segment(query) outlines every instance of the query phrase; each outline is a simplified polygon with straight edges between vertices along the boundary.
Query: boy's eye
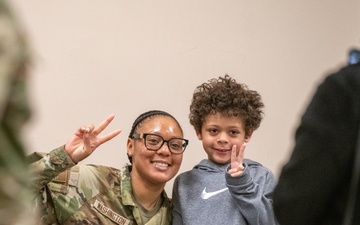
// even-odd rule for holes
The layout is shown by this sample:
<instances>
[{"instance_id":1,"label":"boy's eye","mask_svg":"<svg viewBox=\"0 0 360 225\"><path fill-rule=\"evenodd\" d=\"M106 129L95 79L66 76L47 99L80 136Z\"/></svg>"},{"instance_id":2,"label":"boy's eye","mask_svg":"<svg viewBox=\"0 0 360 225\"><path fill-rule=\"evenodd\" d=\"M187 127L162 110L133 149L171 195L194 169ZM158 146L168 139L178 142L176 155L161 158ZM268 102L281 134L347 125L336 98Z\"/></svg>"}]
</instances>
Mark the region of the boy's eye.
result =
<instances>
[{"instance_id":1,"label":"boy's eye","mask_svg":"<svg viewBox=\"0 0 360 225\"><path fill-rule=\"evenodd\" d=\"M215 129L209 129L208 131L210 132L208 133L215 134L217 133L217 130Z\"/></svg>"},{"instance_id":2,"label":"boy's eye","mask_svg":"<svg viewBox=\"0 0 360 225\"><path fill-rule=\"evenodd\" d=\"M230 135L238 135L240 132L236 130L232 130L234 131L230 131Z\"/></svg>"}]
</instances>

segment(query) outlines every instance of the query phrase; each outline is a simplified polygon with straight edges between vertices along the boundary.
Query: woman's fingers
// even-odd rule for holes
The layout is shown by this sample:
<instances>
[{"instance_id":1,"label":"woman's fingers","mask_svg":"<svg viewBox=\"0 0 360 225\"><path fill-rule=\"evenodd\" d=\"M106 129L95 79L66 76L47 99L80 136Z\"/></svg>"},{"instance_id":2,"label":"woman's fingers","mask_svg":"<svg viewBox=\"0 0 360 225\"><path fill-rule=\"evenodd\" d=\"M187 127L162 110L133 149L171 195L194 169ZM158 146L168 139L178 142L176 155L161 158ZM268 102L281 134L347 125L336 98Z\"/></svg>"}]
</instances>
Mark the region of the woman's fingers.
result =
<instances>
[{"instance_id":1,"label":"woman's fingers","mask_svg":"<svg viewBox=\"0 0 360 225\"><path fill-rule=\"evenodd\" d=\"M113 114L111 114L107 119L102 122L99 126L92 131L93 134L96 135L97 135L103 131L111 122L114 119L115 115Z\"/></svg>"},{"instance_id":2,"label":"woman's fingers","mask_svg":"<svg viewBox=\"0 0 360 225\"><path fill-rule=\"evenodd\" d=\"M110 140L116 136L121 133L121 131L123 130L120 129L116 130L106 135L105 135L100 138L100 144L102 144Z\"/></svg>"}]
</instances>

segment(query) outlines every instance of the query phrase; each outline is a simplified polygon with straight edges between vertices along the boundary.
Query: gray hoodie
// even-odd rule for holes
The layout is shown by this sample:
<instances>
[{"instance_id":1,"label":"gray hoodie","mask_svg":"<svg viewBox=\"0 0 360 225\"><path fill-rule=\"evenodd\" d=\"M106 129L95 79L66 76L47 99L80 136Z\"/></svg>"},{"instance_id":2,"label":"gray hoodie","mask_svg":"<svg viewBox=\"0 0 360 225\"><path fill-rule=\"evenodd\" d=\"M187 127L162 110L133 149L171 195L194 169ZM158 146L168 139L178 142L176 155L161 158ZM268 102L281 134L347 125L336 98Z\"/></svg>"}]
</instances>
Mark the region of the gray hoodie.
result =
<instances>
[{"instance_id":1,"label":"gray hoodie","mask_svg":"<svg viewBox=\"0 0 360 225\"><path fill-rule=\"evenodd\" d=\"M211 161L204 159L191 170L181 174L177 177L174 183L173 196L174 209L173 214L173 224L177 225L181 224L208 225L206 224L222 225L226 224L253 225L271 225L276 224L272 206L272 193L275 186L275 178L271 171L254 161L244 159L245 170L243 174L238 177L232 177L227 173L229 164L223 165L217 164Z\"/></svg>"}]
</instances>

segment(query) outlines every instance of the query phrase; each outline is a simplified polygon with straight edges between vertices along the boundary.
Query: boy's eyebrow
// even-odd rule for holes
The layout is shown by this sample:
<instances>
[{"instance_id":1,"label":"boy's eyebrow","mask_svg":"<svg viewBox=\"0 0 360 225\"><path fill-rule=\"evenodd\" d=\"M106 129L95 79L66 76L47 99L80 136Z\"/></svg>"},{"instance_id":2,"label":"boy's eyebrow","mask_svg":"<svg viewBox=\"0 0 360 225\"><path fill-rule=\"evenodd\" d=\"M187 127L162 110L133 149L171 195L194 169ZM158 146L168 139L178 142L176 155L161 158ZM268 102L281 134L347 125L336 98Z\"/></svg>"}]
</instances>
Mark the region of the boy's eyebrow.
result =
<instances>
[{"instance_id":1,"label":"boy's eyebrow","mask_svg":"<svg viewBox=\"0 0 360 225\"><path fill-rule=\"evenodd\" d=\"M220 125L214 124L205 124L207 125L203 125L203 127L220 127Z\"/></svg>"},{"instance_id":2,"label":"boy's eyebrow","mask_svg":"<svg viewBox=\"0 0 360 225\"><path fill-rule=\"evenodd\" d=\"M217 128L232 129L244 129L243 127L237 126L227 126L225 127L220 125L214 124L209 124L207 125L203 125L203 127L208 128Z\"/></svg>"}]
</instances>

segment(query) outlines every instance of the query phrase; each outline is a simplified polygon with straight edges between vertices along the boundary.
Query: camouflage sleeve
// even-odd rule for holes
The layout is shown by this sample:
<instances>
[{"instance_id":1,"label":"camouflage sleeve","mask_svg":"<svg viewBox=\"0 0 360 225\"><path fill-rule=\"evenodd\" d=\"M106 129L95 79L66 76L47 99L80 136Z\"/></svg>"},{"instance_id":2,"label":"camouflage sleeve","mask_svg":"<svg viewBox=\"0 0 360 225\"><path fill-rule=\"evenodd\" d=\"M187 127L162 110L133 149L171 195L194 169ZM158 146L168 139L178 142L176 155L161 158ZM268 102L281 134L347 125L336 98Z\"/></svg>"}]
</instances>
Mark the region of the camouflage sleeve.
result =
<instances>
[{"instance_id":1,"label":"camouflage sleeve","mask_svg":"<svg viewBox=\"0 0 360 225\"><path fill-rule=\"evenodd\" d=\"M59 224L58 222L52 197L49 194L49 190L48 185L51 186L51 182L61 175L63 171L66 171L70 168L76 165L70 158L65 151L64 146L58 148L53 150L49 153L36 152L28 156L27 159L33 174L31 178L32 180L33 203L32 205L33 209L32 210L39 215L36 219L37 219L36 224L42 225L53 224Z\"/></svg>"},{"instance_id":2,"label":"camouflage sleeve","mask_svg":"<svg viewBox=\"0 0 360 225\"><path fill-rule=\"evenodd\" d=\"M30 183L28 169L25 159L25 151L22 133L23 127L29 118L31 113L31 108L28 100L27 79L29 73L28 68L30 65L30 55L29 46L21 21L18 21L16 14L11 6L11 2L4 0L0 0L0 225L8 225L31 224L34 216L32 212L30 203L31 197L28 186Z\"/></svg>"},{"instance_id":3,"label":"camouflage sleeve","mask_svg":"<svg viewBox=\"0 0 360 225\"><path fill-rule=\"evenodd\" d=\"M30 165L31 169L34 174L32 178L32 184L36 190L41 190L51 181L62 172L76 165L71 159L66 152L63 145L59 148L52 150L49 154L39 153L35 153L40 159L31 163Z\"/></svg>"}]
</instances>

